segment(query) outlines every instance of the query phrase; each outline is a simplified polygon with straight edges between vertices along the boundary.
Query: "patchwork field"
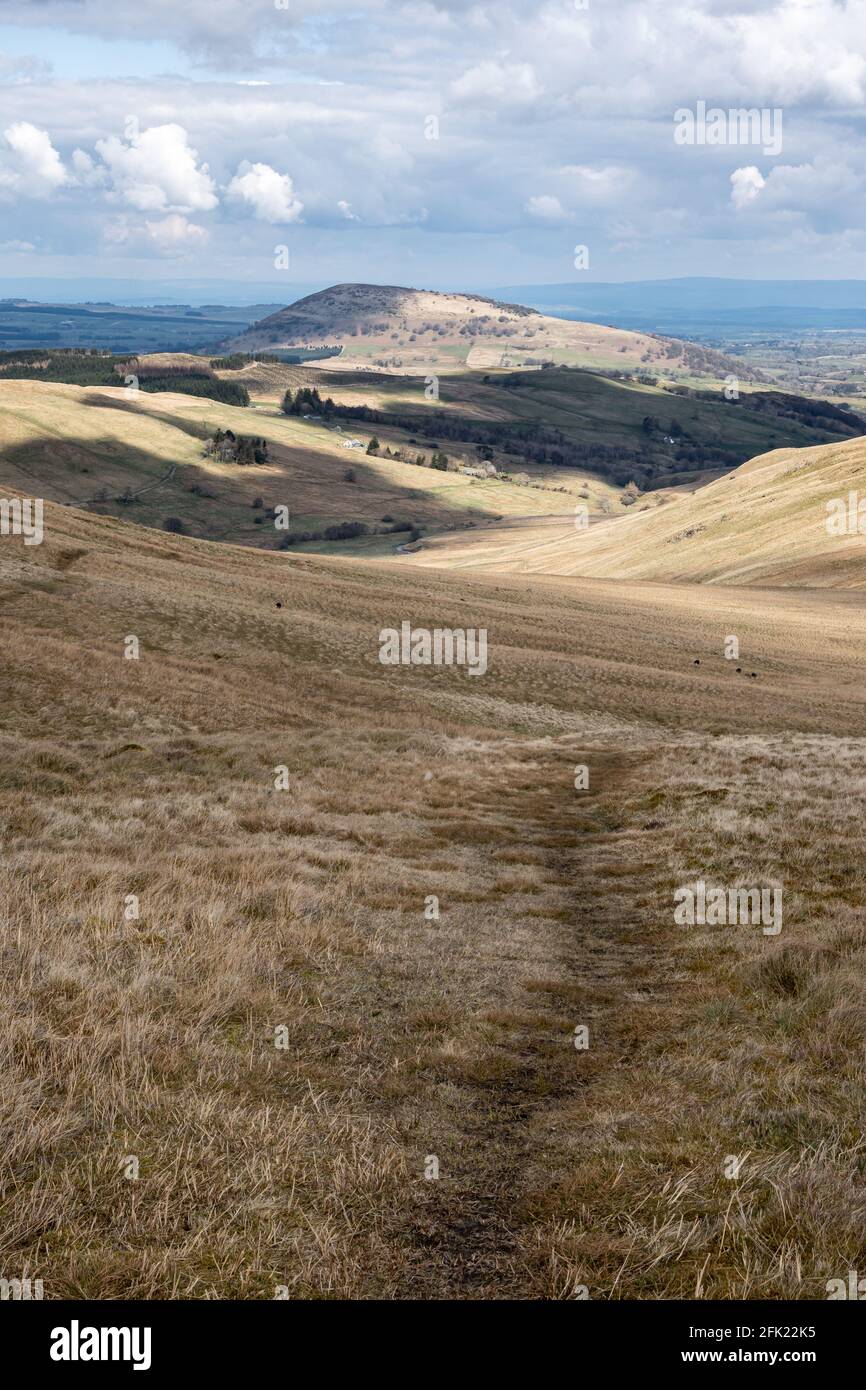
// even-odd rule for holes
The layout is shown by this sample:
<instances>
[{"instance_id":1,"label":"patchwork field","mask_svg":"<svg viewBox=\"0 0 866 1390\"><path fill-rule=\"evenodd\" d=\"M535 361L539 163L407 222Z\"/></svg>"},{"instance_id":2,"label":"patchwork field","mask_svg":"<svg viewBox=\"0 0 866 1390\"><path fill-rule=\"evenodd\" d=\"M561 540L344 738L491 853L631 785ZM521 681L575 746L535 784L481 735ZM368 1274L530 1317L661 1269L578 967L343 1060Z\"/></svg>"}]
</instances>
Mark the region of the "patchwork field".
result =
<instances>
[{"instance_id":1,"label":"patchwork field","mask_svg":"<svg viewBox=\"0 0 866 1390\"><path fill-rule=\"evenodd\" d=\"M858 594L435 573L392 564L279 555L164 534L48 503L44 545L0 539L0 598L4 635L0 777L0 1001L5 1068L0 1239L3 1267L44 1280L46 1298L289 1297L824 1298L826 1282L866 1260L863 1139L866 921L858 864L866 767L866 601ZM699 876L711 882L784 884L784 930L675 926L673 890ZM490 669L478 679L457 668L381 666L378 631L402 623L487 628ZM723 658L728 635L738 635L740 661ZM133 417L144 432L162 425L148 413Z\"/></svg>"}]
</instances>

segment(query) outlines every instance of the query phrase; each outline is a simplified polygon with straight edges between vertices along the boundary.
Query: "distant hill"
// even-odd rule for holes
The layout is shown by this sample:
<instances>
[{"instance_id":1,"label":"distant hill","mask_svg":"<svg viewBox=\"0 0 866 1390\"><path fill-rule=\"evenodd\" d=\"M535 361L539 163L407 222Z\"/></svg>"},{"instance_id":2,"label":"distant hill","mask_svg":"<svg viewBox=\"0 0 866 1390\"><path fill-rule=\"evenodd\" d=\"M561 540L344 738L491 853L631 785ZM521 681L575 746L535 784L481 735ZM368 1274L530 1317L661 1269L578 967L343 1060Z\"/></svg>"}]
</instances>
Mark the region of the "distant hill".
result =
<instances>
[{"instance_id":1,"label":"distant hill","mask_svg":"<svg viewBox=\"0 0 866 1390\"><path fill-rule=\"evenodd\" d=\"M413 372L540 366L544 363L666 375L670 378L718 379L734 371L744 380L760 380L760 374L720 354L696 345L605 326L553 318L522 305L474 295L365 284L341 284L305 297L256 323L224 344L227 350L248 352L339 343L343 349L337 365L354 368L365 365L382 370Z\"/></svg>"}]
</instances>

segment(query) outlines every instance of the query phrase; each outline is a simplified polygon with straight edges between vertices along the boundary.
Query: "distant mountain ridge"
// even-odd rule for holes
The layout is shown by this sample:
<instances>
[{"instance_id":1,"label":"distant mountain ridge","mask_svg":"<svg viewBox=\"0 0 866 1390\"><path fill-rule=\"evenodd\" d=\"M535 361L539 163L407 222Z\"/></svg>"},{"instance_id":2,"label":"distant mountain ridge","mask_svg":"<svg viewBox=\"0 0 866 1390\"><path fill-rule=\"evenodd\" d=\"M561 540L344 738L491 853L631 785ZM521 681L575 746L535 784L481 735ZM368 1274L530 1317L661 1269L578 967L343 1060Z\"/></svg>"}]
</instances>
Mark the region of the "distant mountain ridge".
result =
<instances>
[{"instance_id":1,"label":"distant mountain ridge","mask_svg":"<svg viewBox=\"0 0 866 1390\"><path fill-rule=\"evenodd\" d=\"M866 328L866 280L813 281L728 279L720 277L685 277L650 281L618 282L573 281L559 284L518 285L491 292L516 299L552 315L593 322L603 322L634 330L688 337L702 329L798 329Z\"/></svg>"}]
</instances>

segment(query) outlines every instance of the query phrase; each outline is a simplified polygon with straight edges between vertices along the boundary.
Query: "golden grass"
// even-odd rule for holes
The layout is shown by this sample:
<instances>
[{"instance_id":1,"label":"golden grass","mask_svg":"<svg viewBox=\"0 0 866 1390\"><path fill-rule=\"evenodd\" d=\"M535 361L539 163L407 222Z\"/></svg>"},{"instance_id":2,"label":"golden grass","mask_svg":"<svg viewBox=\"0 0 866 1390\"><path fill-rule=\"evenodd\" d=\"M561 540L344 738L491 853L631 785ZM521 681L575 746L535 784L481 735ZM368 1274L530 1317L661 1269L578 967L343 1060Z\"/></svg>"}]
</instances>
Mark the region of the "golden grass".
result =
<instances>
[{"instance_id":1,"label":"golden grass","mask_svg":"<svg viewBox=\"0 0 866 1390\"><path fill-rule=\"evenodd\" d=\"M275 555L175 537L49 505L44 546L0 538L0 601L4 622L0 740L0 1002L7 1082L1 1096L0 1274L43 1278L46 1297L149 1298L395 1297L572 1297L582 1283L593 1297L823 1297L823 1282L863 1262L862 1091L866 1012L858 811L866 776L866 611L860 596L454 576L390 565ZM672 925L672 888L696 870L721 880L785 880L785 926L778 940L744 928L691 933ZM383 668L377 661L379 627L414 624L488 627L491 669L479 680L457 670ZM721 656L726 633L738 633L749 680ZM727 1154L745 1156L736 1182L722 1173ZM123 660L124 637L140 637L141 660ZM575 765L590 767L590 791L574 791ZM589 1051L572 1046L577 1024L590 1024ZM274 790L275 766L289 767L289 791ZM140 917L124 919L127 895L139 897ZM439 1180L424 1179L428 1155L439 1158ZM439 920L424 917L428 896L439 897Z\"/></svg>"},{"instance_id":2,"label":"golden grass","mask_svg":"<svg viewBox=\"0 0 866 1390\"><path fill-rule=\"evenodd\" d=\"M675 582L859 589L866 584L866 536L828 534L827 501L866 495L866 439L778 451L755 458L707 486L661 507L660 494L648 492L623 515L579 531L572 519L532 521L518 530L505 526L489 528L484 535L430 537L411 562L417 565L495 573L523 573Z\"/></svg>"},{"instance_id":3,"label":"golden grass","mask_svg":"<svg viewBox=\"0 0 866 1390\"><path fill-rule=\"evenodd\" d=\"M293 531L320 531L340 521L361 521L384 530L383 518L444 528L476 525L488 518L569 512L577 502L577 491L590 491L586 505L596 512L603 500L619 496L618 489L597 479L586 489L583 475L572 473L561 481L572 493L471 478L343 448L346 438L359 438L366 446L373 430L343 425L342 434L281 413L275 404L258 403L244 409L177 393L131 393L122 388L86 387L19 380L0 383L0 486L76 506L102 497L91 509L159 529L167 517L178 516L195 537L275 549L284 535L264 515L264 508L287 506ZM203 442L217 427L269 439L268 463L241 467L204 456ZM431 457L430 447L408 446L404 431L377 429L383 447ZM385 555L409 537L407 531L378 537L376 543ZM471 445L449 447L451 457L477 460ZM142 495L126 506L117 500L128 490ZM258 497L265 503L261 510L251 506Z\"/></svg>"}]
</instances>

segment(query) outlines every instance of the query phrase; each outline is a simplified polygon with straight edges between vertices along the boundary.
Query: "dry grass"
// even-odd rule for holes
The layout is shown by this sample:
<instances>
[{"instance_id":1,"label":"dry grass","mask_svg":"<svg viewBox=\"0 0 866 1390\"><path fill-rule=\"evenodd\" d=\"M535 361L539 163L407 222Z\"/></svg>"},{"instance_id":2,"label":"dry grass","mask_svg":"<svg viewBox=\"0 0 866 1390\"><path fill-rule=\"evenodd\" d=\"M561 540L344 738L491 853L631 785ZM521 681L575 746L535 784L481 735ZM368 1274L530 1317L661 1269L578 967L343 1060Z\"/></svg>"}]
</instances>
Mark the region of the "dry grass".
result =
<instances>
[{"instance_id":1,"label":"dry grass","mask_svg":"<svg viewBox=\"0 0 866 1390\"><path fill-rule=\"evenodd\" d=\"M567 496L548 488L527 488L505 481L475 479L342 447L349 437L368 443L374 429L345 422L339 432L281 413L276 402L241 408L172 392L130 394L122 388L86 387L20 380L0 382L0 486L76 506L104 496L91 510L159 529L168 516L180 517L193 537L275 549L284 536L265 515L265 508L288 506L291 530L319 532L340 521L360 521L383 532L370 541L385 555L408 540L408 530L391 534L383 520L451 529L502 516L560 514L574 508L578 491L591 491L587 506L594 512L618 498L620 490L600 479L583 488L584 475L567 470L559 484L574 487ZM204 440L218 428L269 440L268 463L241 467L204 456ZM377 427L382 449L401 450L406 457L431 456L429 445L408 445L406 431ZM451 458L477 462L473 444L447 443ZM118 500L128 491L142 494L126 505ZM349 469L355 474L355 483L345 480Z\"/></svg>"},{"instance_id":2,"label":"dry grass","mask_svg":"<svg viewBox=\"0 0 866 1390\"><path fill-rule=\"evenodd\" d=\"M840 498L847 506L850 491L861 497L866 483L866 441L862 438L809 448L781 449L754 459L722 478L665 506L659 493L647 493L624 516L578 531L572 519L540 519L520 528L492 527L482 535L442 536L429 539L411 562L420 566L478 571L715 584L842 588L863 588L866 583L866 537L856 534L828 535L826 503Z\"/></svg>"},{"instance_id":3,"label":"dry grass","mask_svg":"<svg viewBox=\"0 0 866 1390\"><path fill-rule=\"evenodd\" d=\"M858 597L464 578L355 562L279 556L171 537L49 506L43 547L0 540L0 601L4 622L0 740L0 1004L4 1050L0 1274L43 1278L47 1297L270 1298L282 1286L294 1297L568 1297L583 1282L593 1297L821 1297L824 1281L863 1262L862 1067L866 1026L857 813L864 784L866 610ZM673 927L672 888L694 870L719 879L783 877L786 923L778 941L738 928L703 934ZM489 674L380 667L377 632L406 618L416 624L488 627ZM725 633L736 631L759 678L746 684L720 656ZM735 1183L721 1171L726 1154L748 1155ZM573 790L576 764L590 766L590 792ZM572 1047L574 1026L590 1024L590 1050ZM123 660L123 638L141 638L141 660ZM289 766L290 790L274 790L273 768ZM139 896L140 918L124 920L126 895ZM428 1154L440 1159L439 1181L423 1178ZM424 918L428 896L440 898L439 921Z\"/></svg>"}]
</instances>

